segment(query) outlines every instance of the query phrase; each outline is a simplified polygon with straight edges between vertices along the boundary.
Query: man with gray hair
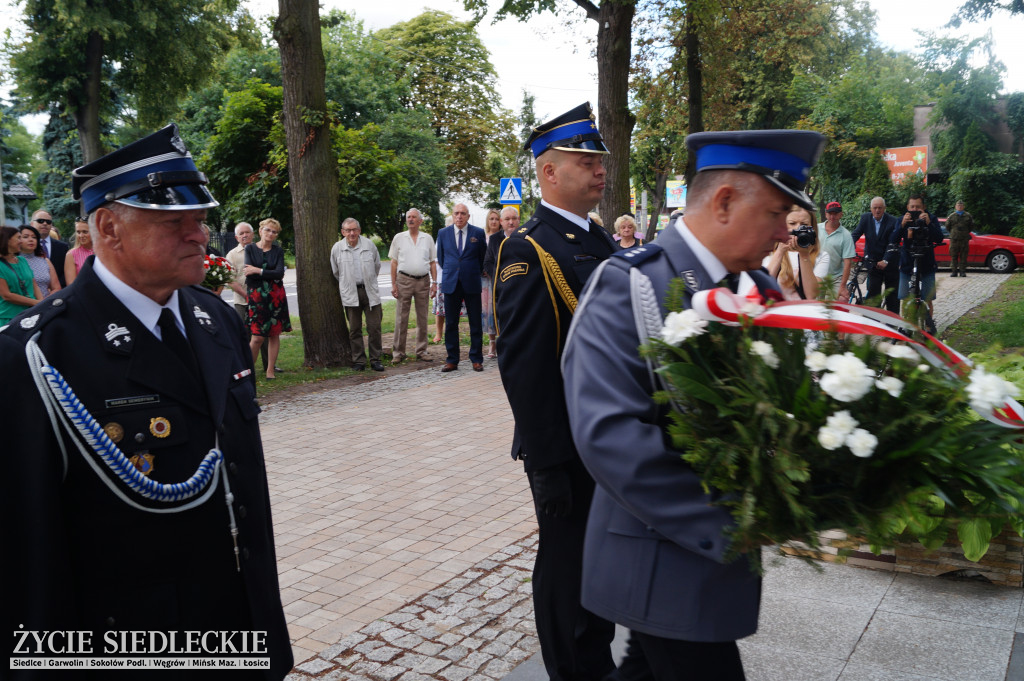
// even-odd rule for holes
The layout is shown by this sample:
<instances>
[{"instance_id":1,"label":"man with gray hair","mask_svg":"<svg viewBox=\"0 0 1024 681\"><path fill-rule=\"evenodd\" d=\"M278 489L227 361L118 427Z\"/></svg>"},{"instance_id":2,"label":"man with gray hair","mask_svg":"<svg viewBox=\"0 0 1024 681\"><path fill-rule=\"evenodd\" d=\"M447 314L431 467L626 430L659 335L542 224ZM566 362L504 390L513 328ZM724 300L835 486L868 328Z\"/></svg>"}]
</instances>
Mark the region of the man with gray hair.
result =
<instances>
[{"instance_id":1,"label":"man with gray hair","mask_svg":"<svg viewBox=\"0 0 1024 681\"><path fill-rule=\"evenodd\" d=\"M382 351L381 323L382 311L377 279L381 264L379 253L372 241L360 235L360 223L350 216L342 222L343 239L334 245L331 252L331 264L333 273L339 284L339 291L346 315L349 331L353 369L360 371L365 369L366 363L362 331L362 317L366 318L369 357L371 368L376 371L385 371L380 359Z\"/></svg>"},{"instance_id":2,"label":"man with gray hair","mask_svg":"<svg viewBox=\"0 0 1024 681\"><path fill-rule=\"evenodd\" d=\"M392 286L391 293L397 300L395 331L393 341L393 362L397 363L406 359L406 344L411 303L415 297L416 321L416 358L421 361L431 361L426 355L428 344L428 301L436 292L436 249L432 236L419 230L423 220L422 212L415 208L410 208L406 214L407 231L401 232L394 237L389 252Z\"/></svg>"}]
</instances>

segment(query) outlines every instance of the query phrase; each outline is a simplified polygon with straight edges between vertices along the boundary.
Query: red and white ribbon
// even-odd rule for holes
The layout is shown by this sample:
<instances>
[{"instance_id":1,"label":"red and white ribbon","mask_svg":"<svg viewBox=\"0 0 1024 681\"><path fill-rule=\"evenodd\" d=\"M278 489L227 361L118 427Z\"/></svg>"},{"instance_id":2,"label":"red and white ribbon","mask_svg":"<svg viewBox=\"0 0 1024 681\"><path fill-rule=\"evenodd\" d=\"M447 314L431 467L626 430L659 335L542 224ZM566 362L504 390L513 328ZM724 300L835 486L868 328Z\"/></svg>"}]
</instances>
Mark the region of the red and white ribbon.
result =
<instances>
[{"instance_id":1,"label":"red and white ribbon","mask_svg":"<svg viewBox=\"0 0 1024 681\"><path fill-rule=\"evenodd\" d=\"M759 327L832 332L873 336L906 343L932 365L949 371L961 379L967 379L973 367L971 361L963 355L897 315L887 311L869 307L836 302L824 303L820 301L782 301L766 306L756 288L745 296L735 294L725 287L699 291L691 297L691 306L703 319L731 325L739 325L744 319ZM991 422L1008 427L1024 428L1024 408L1015 400L1008 398L1003 407L981 415ZM923 342L903 333L896 327L916 329L927 340Z\"/></svg>"}]
</instances>

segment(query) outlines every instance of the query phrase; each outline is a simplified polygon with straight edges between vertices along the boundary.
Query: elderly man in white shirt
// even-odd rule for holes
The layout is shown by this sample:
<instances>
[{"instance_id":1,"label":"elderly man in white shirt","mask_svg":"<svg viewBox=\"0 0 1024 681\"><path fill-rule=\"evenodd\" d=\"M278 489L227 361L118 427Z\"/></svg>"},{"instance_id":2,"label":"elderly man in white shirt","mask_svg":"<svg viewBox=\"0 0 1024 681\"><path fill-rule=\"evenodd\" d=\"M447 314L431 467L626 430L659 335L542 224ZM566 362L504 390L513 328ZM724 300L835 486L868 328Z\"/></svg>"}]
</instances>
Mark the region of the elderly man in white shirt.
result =
<instances>
[{"instance_id":1,"label":"elderly man in white shirt","mask_svg":"<svg viewBox=\"0 0 1024 681\"><path fill-rule=\"evenodd\" d=\"M393 361L397 363L405 360L409 316L412 301L415 297L416 323L416 358L422 361L431 361L426 355L428 344L428 301L436 292L436 248L431 235L419 231L424 217L417 208L411 208L406 214L407 231L399 233L394 237L388 254L391 264L392 295L396 298L396 321L393 345Z\"/></svg>"},{"instance_id":2,"label":"elderly man in white shirt","mask_svg":"<svg viewBox=\"0 0 1024 681\"><path fill-rule=\"evenodd\" d=\"M381 329L382 311L377 279L381 264L379 253L372 241L360 235L360 225L356 219L349 217L342 222L343 239L334 245L331 252L331 264L333 273L339 284L339 290L349 329L353 369L360 371L365 369L366 363L362 331L362 318L365 314L366 320L370 366L374 371L384 371L384 367L380 360L382 351L382 340Z\"/></svg>"}]
</instances>

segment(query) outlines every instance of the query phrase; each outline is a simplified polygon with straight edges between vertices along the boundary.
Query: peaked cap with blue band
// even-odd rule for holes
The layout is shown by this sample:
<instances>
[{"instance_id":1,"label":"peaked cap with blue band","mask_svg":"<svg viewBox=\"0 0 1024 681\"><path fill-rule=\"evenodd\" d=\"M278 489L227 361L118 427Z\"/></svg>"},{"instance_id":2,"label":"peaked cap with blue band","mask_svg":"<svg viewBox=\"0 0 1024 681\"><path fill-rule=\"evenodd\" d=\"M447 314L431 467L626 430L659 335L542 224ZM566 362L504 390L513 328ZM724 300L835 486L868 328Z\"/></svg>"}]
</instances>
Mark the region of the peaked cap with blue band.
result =
<instances>
[{"instance_id":1,"label":"peaked cap with blue band","mask_svg":"<svg viewBox=\"0 0 1024 681\"><path fill-rule=\"evenodd\" d=\"M597 127L590 103L586 102L548 122L534 128L523 148L532 151L534 158L551 149L574 152L607 154L609 152Z\"/></svg>"},{"instance_id":2,"label":"peaked cap with blue band","mask_svg":"<svg viewBox=\"0 0 1024 681\"><path fill-rule=\"evenodd\" d=\"M106 203L114 201L138 208L154 210L190 210L214 207L219 204L206 187L207 177L198 171L189 152L178 134L177 125L171 124L160 130L72 171L73 197L81 201L84 213L89 214Z\"/></svg>"},{"instance_id":3,"label":"peaked cap with blue band","mask_svg":"<svg viewBox=\"0 0 1024 681\"><path fill-rule=\"evenodd\" d=\"M827 140L822 134L813 131L793 130L762 130L758 131L705 132L688 135L686 139L687 147L696 153L696 172L715 170L737 170L759 174L800 205L813 211L816 205L804 191L812 168L822 153Z\"/></svg>"}]
</instances>

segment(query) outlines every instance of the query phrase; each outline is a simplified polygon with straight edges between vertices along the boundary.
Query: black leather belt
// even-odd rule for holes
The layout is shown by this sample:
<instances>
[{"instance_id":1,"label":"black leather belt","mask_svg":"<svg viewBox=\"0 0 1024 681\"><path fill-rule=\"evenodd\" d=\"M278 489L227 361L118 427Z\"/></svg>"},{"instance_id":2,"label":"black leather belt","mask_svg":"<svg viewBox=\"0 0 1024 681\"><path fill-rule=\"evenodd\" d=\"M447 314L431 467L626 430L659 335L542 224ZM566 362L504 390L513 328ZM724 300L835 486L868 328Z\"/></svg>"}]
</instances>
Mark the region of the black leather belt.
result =
<instances>
[{"instance_id":1,"label":"black leather belt","mask_svg":"<svg viewBox=\"0 0 1024 681\"><path fill-rule=\"evenodd\" d=\"M413 275L400 271L398 273L411 278L416 279L418 280L426 277L430 275L429 274L419 275L420 276Z\"/></svg>"}]
</instances>

